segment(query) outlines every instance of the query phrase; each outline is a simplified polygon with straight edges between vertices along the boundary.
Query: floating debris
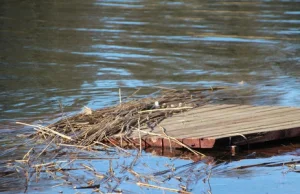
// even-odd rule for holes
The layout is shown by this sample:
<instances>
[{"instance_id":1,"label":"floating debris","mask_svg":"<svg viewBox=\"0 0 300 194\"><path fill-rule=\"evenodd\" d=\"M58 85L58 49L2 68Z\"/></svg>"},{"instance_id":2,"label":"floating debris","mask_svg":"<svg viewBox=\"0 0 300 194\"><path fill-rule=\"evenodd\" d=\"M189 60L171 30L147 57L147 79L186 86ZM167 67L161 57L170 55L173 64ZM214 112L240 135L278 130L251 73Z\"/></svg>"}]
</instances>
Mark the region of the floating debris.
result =
<instances>
[{"instance_id":1,"label":"floating debris","mask_svg":"<svg viewBox=\"0 0 300 194\"><path fill-rule=\"evenodd\" d=\"M30 136L33 147L31 147L21 160L9 161L11 167L6 170L10 170L2 176L20 176L25 177L24 182L24 192L29 192L31 183L51 178L58 183L51 188L62 187L70 185L75 189L92 189L96 192L112 193L123 192L119 187L124 181L128 181L135 182L137 187L142 187L177 193L192 193L188 186L192 180L189 175L193 174L196 183L199 177L204 178L207 176L207 171L210 171L213 164L206 160L200 161L201 157L197 161L186 165L173 167L175 165L165 166L169 169L157 172L156 168L149 168L149 173L139 172L134 168L140 158L143 158L141 148L136 152L122 148L115 144L111 139L116 136L124 138L129 135L134 131L146 128L150 129L156 126L163 120L173 115L207 104L210 100L208 91L221 88L215 88L191 90L176 90L163 88L160 92L160 96L141 99L124 98L118 105L97 110L92 110L88 107L84 107L83 111L77 115L70 117L64 117L59 121L48 126L35 125L18 122L16 123L32 127L36 132ZM177 188L168 188L163 184L170 179L178 180L174 177L181 177L179 183L184 184ZM97 167L86 161L93 161L93 164L98 162L101 163L101 171ZM202 156L204 155L186 146L195 155ZM110 163L104 170L102 165L108 162ZM79 178L76 173L85 175ZM173 137L168 137L170 140L175 141ZM133 158L132 162L126 158ZM197 171L195 168L198 164Z\"/></svg>"},{"instance_id":2,"label":"floating debris","mask_svg":"<svg viewBox=\"0 0 300 194\"><path fill-rule=\"evenodd\" d=\"M153 128L166 118L179 113L207 104L209 101L209 95L207 91L213 91L223 88L194 89L192 90L182 90L166 89L164 88L159 91L160 95L157 97L152 97L141 99L136 99L124 101L116 106L104 108L92 111L89 107L84 107L83 111L80 114L70 117L63 118L59 121L46 127L38 125L28 125L35 128L37 136L48 139L58 135L63 143L84 146L92 145L98 142L108 141L108 138L114 137L125 138L135 130L145 128Z\"/></svg>"}]
</instances>

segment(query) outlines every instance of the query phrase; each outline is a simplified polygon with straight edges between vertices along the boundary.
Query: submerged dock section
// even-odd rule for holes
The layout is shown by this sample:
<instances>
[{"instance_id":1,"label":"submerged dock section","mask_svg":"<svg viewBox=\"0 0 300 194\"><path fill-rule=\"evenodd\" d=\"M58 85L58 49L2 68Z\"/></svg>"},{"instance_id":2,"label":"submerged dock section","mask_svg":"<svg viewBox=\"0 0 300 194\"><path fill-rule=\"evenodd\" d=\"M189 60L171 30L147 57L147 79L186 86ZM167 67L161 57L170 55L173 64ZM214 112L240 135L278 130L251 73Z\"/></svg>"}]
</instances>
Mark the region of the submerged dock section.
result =
<instances>
[{"instance_id":1,"label":"submerged dock section","mask_svg":"<svg viewBox=\"0 0 300 194\"><path fill-rule=\"evenodd\" d=\"M170 146L177 147L181 145L174 143L169 137L175 138L180 142L194 148L213 148L217 140L225 140L234 145L241 145L261 142L300 136L300 108L273 106L258 106L226 104L224 105L205 105L183 113L177 114L164 120L157 126L151 130L143 129L147 131L133 133L131 137L135 142L142 138L143 147L168 147Z\"/></svg>"}]
</instances>

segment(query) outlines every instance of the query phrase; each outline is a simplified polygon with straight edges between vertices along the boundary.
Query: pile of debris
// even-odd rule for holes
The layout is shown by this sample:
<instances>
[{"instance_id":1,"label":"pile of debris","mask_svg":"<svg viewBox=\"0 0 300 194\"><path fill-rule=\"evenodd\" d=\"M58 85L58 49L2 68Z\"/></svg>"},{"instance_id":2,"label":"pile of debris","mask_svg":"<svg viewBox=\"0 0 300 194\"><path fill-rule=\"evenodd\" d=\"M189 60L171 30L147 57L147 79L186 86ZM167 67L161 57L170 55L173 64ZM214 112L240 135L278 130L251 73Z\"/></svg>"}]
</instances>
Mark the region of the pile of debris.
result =
<instances>
[{"instance_id":1,"label":"pile of debris","mask_svg":"<svg viewBox=\"0 0 300 194\"><path fill-rule=\"evenodd\" d=\"M131 134L133 130L144 128L153 128L163 120L168 117L203 105L208 103L210 99L209 91L213 91L221 88L210 88L206 89L183 90L167 89L160 89L158 97L151 97L140 99L133 99L127 98L127 101L121 103L115 106L92 111L91 109L87 108L80 114L67 118L63 118L59 121L46 127L38 127L36 135L41 136L48 139L57 136L61 137L61 141L64 143L73 144L84 146L92 145L95 142L102 142L105 138L109 138L116 135L125 137Z\"/></svg>"}]
</instances>

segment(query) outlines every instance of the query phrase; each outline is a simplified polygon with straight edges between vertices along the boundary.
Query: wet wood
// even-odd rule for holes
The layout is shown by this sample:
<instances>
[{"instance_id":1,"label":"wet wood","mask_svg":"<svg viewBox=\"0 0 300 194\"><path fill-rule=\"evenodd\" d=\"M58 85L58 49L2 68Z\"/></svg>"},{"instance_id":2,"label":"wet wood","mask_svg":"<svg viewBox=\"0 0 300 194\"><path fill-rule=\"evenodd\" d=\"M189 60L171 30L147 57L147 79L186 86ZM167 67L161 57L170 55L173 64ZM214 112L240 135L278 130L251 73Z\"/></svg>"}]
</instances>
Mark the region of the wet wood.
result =
<instances>
[{"instance_id":1,"label":"wet wood","mask_svg":"<svg viewBox=\"0 0 300 194\"><path fill-rule=\"evenodd\" d=\"M291 137L300 136L300 108L291 107L269 106L232 105L231 105L224 104L226 105L207 105L191 110L187 112L178 114L164 120L151 133L166 134L169 136L174 137L188 145L195 148L209 148L213 147L215 140L232 137L240 137L233 141L237 144L254 143ZM143 134L144 145L165 147L170 145L167 138L155 137ZM136 139L136 134L133 134L131 138ZM247 136L247 140L243 139ZM165 132L162 132L162 127Z\"/></svg>"}]
</instances>

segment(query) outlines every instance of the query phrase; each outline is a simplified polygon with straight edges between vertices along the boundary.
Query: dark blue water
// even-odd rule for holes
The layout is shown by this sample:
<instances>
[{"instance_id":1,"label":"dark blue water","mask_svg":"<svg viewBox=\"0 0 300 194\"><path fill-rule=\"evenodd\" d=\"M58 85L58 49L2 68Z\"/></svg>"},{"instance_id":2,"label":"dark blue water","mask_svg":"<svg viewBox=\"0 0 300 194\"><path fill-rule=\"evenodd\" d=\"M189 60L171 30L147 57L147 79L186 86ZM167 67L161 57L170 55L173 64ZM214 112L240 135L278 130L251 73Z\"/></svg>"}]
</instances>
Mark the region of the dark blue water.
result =
<instances>
[{"instance_id":1,"label":"dark blue water","mask_svg":"<svg viewBox=\"0 0 300 194\"><path fill-rule=\"evenodd\" d=\"M265 105L300 106L300 1L206 1L184 0L180 1L110 0L88 0L84 1L48 0L41 1L35 0L20 1L10 0L2 0L0 4L0 131L5 132L23 128L13 123L20 121L31 123L46 122L61 116L61 112L76 113L84 106L99 108L112 105L119 101L119 87L123 96L130 95L140 87L147 87L136 95L142 97L156 90L151 87L158 86L177 88L198 88L216 86L225 86L229 88L212 96L214 102ZM255 167L245 170L232 170L231 166L271 161L275 158L271 157L266 159L248 159L221 166L222 171L214 171L210 181L212 193L297 193L299 173L288 172L288 166L276 167ZM23 139L17 139L14 134L2 134L0 146L2 159L23 156L26 150L23 146ZM48 182L40 185L33 181L29 189L30 193L57 192L62 190L66 193L74 193L72 186L52 187L60 182ZM162 168L171 159L145 154L141 159L154 168ZM137 193L159 193L163 191L141 189L133 183L124 181L120 187L126 190L131 189ZM208 192L209 186L199 180L190 185L193 193ZM94 165L101 171L107 171L108 161L97 161ZM0 179L2 185L20 185L16 180ZM299 157L288 154L284 156L276 156L282 161L289 161ZM163 186L173 188L179 188L178 182L172 181ZM169 162L177 166L192 161L179 160ZM129 158L114 161L114 165L123 161L127 162L133 159ZM136 170L143 171L145 166L138 165ZM19 145L17 150L8 150L15 145ZM154 171L148 170L146 174ZM64 106L61 110L60 103Z\"/></svg>"},{"instance_id":2,"label":"dark blue water","mask_svg":"<svg viewBox=\"0 0 300 194\"><path fill-rule=\"evenodd\" d=\"M118 100L118 88L122 88L124 96L133 93L137 87L158 85L177 88L189 88L219 86L227 86L234 88L219 97L234 103L299 106L300 42L300 22L299 18L300 4L296 1L232 1L228 2L210 1L147 1L140 0L132 1L101 0L73 1L71 5L68 1L39 1L31 0L22 2L3 0L0 6L0 21L1 25L0 36L0 120L2 129L13 129L12 123L18 120L34 121L40 119L50 118L55 113L60 113L59 102L63 104L66 112L78 111L85 105L95 108L111 105Z\"/></svg>"}]
</instances>

